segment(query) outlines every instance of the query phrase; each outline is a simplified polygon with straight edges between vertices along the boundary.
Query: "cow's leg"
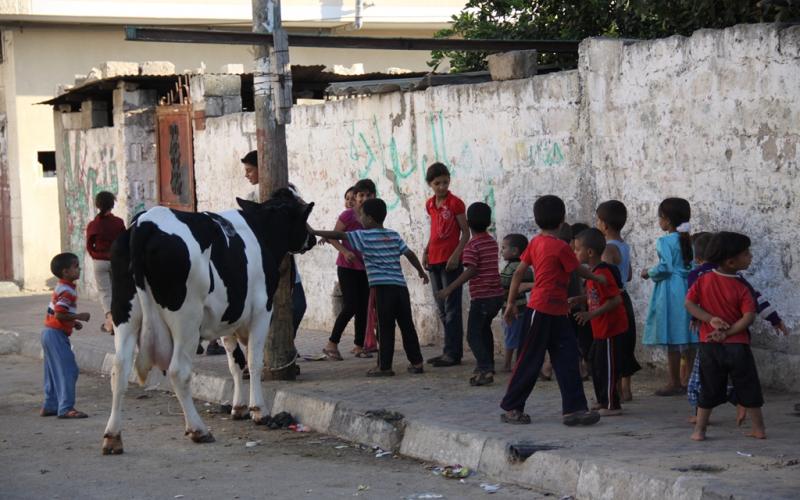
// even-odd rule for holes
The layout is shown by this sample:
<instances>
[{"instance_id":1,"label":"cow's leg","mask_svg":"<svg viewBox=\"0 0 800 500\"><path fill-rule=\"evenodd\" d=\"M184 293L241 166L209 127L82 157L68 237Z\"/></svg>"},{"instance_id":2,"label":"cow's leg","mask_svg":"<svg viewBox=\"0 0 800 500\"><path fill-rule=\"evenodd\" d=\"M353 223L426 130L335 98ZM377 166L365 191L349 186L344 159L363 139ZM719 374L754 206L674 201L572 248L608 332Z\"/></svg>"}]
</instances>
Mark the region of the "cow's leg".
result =
<instances>
[{"instance_id":1,"label":"cow's leg","mask_svg":"<svg viewBox=\"0 0 800 500\"><path fill-rule=\"evenodd\" d=\"M251 323L249 331L248 348L248 364L251 375L250 386L250 408L251 419L257 424L265 424L268 416L265 406L262 387L260 381L260 375L264 365L264 349L271 318L271 312L265 310L256 315Z\"/></svg>"},{"instance_id":2,"label":"cow's leg","mask_svg":"<svg viewBox=\"0 0 800 500\"><path fill-rule=\"evenodd\" d=\"M115 326L115 352L111 376L112 404L111 413L104 434L102 449L104 455L124 453L121 436L121 421L122 405L130 376L138 333L138 326L134 328L132 322Z\"/></svg>"},{"instance_id":3,"label":"cow's leg","mask_svg":"<svg viewBox=\"0 0 800 500\"><path fill-rule=\"evenodd\" d=\"M239 345L236 335L222 337L223 344L226 350L228 365L234 384L234 393L232 403L232 420L242 420L248 418L248 409L243 400L242 390L243 378L243 371L245 366L245 356Z\"/></svg>"},{"instance_id":4,"label":"cow's leg","mask_svg":"<svg viewBox=\"0 0 800 500\"><path fill-rule=\"evenodd\" d=\"M173 354L168 372L174 390L183 410L186 428L185 433L196 443L214 442L214 438L202 420L195 407L191 395L191 389L190 385L192 370L192 361L199 338L199 321L193 321L188 318L201 318L202 314L185 314L175 322L179 329L171 330L178 333L173 336L174 342Z\"/></svg>"}]
</instances>

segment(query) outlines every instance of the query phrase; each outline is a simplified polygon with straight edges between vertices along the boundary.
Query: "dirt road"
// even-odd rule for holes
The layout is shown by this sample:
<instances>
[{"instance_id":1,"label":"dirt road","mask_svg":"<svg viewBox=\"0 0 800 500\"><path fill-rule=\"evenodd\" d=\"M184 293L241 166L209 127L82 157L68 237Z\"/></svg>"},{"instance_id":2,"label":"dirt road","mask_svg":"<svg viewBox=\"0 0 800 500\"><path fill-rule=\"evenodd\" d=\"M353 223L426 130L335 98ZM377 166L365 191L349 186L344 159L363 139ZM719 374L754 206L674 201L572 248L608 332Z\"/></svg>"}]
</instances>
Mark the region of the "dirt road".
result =
<instances>
[{"instance_id":1,"label":"dirt road","mask_svg":"<svg viewBox=\"0 0 800 500\"><path fill-rule=\"evenodd\" d=\"M462 481L435 476L424 463L390 456L376 458L374 450L361 448L318 434L256 428L249 422L233 422L224 415L208 413L213 408L197 403L218 441L214 444L196 445L183 436L183 420L178 403L172 395L131 386L126 396L124 429L125 455L101 457L100 444L111 401L108 378L82 374L79 379L77 408L90 414L89 419L72 421L38 417L41 400L41 362L16 356L0 356L0 468L4 476L0 484L0 499L28 498L97 499L129 498L184 499L317 498L360 498L404 499L420 493L434 493L450 499L473 498L544 498L541 493L503 484L498 492L490 496L480 487L480 483L495 483L477 474ZM245 447L248 441L258 442L255 447Z\"/></svg>"}]
</instances>

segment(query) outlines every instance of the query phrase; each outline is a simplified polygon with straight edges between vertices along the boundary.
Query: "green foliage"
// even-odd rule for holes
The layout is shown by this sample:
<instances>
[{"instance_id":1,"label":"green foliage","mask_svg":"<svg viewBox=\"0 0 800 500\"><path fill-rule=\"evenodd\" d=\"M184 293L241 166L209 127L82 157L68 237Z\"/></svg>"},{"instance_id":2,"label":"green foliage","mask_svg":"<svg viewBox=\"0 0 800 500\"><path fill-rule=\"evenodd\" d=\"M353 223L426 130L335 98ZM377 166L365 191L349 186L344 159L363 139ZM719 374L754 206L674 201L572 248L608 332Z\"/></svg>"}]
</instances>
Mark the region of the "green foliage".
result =
<instances>
[{"instance_id":1,"label":"green foliage","mask_svg":"<svg viewBox=\"0 0 800 500\"><path fill-rule=\"evenodd\" d=\"M462 11L453 17L452 27L435 33L437 38L559 40L578 40L593 36L609 36L639 39L659 38L677 34L688 35L700 28L722 28L741 23L800 21L800 0L586 0L570 1L548 0L469 0ZM452 71L457 72L481 70L486 68L486 53L473 52L433 51L430 66L438 65L443 59L450 59ZM541 54L541 63L557 63L563 66L574 66L578 55L565 55Z\"/></svg>"}]
</instances>

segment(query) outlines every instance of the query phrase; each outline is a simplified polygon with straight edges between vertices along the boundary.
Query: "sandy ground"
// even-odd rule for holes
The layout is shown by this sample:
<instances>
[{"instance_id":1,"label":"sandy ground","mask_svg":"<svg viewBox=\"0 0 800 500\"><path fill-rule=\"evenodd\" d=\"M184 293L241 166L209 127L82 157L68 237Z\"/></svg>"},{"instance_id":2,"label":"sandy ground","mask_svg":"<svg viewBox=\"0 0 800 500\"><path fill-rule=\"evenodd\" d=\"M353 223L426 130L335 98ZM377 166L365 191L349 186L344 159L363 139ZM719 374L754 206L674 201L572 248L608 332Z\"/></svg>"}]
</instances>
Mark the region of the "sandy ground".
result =
<instances>
[{"instance_id":1,"label":"sandy ground","mask_svg":"<svg viewBox=\"0 0 800 500\"><path fill-rule=\"evenodd\" d=\"M182 435L183 419L174 396L158 391L146 391L132 385L125 400L125 455L103 457L100 452L101 439L111 401L108 378L83 374L79 378L77 408L91 414L86 420L60 420L54 417L42 418L37 414L41 399L41 362L9 354L0 358L0 469L4 472L0 485L0 499L29 498L164 498L351 498L413 498L413 494L432 493L444 496L428 498L485 498L489 496L480 486L481 482L496 484L479 475L473 475L462 482L434 475L426 463L390 456L376 459L374 450L361 448L320 434L256 428L249 422L232 422L224 415L212 413L214 408L197 401L218 442L197 446ZM489 498L545 498L541 493L510 485L501 485L500 490ZM258 445L249 449L244 445L249 441L257 441Z\"/></svg>"}]
</instances>

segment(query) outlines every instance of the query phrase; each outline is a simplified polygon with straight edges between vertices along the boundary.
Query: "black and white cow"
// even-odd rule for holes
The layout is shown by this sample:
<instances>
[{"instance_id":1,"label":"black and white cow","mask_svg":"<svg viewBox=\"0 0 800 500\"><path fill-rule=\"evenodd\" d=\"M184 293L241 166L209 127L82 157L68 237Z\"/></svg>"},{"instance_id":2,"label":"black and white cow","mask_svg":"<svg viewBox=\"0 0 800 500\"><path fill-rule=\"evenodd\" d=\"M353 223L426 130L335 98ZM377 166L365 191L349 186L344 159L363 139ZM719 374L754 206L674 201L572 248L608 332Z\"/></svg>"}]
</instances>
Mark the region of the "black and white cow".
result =
<instances>
[{"instance_id":1,"label":"black and white cow","mask_svg":"<svg viewBox=\"0 0 800 500\"><path fill-rule=\"evenodd\" d=\"M279 280L279 264L287 252L302 252L314 245L314 238L308 233L306 222L314 204L304 204L290 189L280 189L267 202L259 203L236 199L241 209L217 213L187 213L156 206L137 217L125 235L116 241L112 250L112 315L115 328L115 354L111 382L113 394L112 411L104 433L103 454L119 454L123 452L121 436L121 406L134 360L134 351L138 344L135 366L140 383L144 383L151 368L155 366L167 372L183 410L187 434L196 442L210 442L214 439L195 408L191 397L190 384L193 357L200 339L209 340L222 337L228 356L228 364L234 380L233 415L235 419L247 418L248 410L242 395L242 373L244 357L236 341L249 346L247 362L257 382L263 360L263 353L272 315L272 302ZM250 386L249 414L256 423L264 417L264 403L261 385L254 381Z\"/></svg>"}]
</instances>

